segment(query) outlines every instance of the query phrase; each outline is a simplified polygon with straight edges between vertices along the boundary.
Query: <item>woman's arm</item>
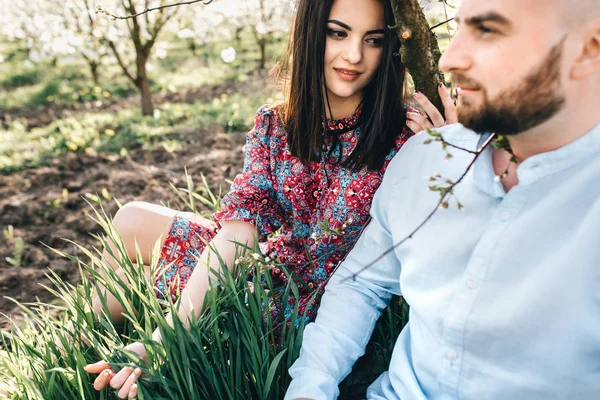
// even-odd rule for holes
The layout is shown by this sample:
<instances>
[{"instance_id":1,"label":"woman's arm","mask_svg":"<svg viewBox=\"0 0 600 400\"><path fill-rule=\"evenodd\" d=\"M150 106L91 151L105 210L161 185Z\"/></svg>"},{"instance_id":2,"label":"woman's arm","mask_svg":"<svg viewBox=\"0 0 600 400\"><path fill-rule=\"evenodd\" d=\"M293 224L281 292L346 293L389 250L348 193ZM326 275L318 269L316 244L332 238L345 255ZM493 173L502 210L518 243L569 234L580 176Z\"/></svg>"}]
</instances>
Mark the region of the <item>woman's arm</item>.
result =
<instances>
[{"instance_id":1,"label":"woman's arm","mask_svg":"<svg viewBox=\"0 0 600 400\"><path fill-rule=\"evenodd\" d=\"M244 245L253 248L258 233L256 227L248 222L238 221L230 221L222 223L222 228L203 251L197 265L181 295L181 300L178 312L180 318L188 328L191 320L199 317L202 311L204 299L209 286L210 274L220 273L222 268L219 256L224 262L230 271L234 272L234 265L236 254L239 257ZM157 343L161 341L159 329L153 333L153 338ZM167 315L167 321L172 327L172 315Z\"/></svg>"}]
</instances>

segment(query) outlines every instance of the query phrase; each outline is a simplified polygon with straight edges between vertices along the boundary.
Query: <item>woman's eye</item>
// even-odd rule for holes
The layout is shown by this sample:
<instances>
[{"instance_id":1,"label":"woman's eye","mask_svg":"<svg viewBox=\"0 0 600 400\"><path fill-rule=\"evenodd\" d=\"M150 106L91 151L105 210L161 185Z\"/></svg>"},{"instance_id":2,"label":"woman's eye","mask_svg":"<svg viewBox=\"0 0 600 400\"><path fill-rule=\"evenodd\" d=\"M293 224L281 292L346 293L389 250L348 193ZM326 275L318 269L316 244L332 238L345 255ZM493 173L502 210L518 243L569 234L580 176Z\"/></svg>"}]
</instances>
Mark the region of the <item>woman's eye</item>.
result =
<instances>
[{"instance_id":1,"label":"woman's eye","mask_svg":"<svg viewBox=\"0 0 600 400\"><path fill-rule=\"evenodd\" d=\"M340 39L343 38L347 37L347 33L345 31L341 30L337 30L328 28L327 31L328 35L331 37Z\"/></svg>"},{"instance_id":2,"label":"woman's eye","mask_svg":"<svg viewBox=\"0 0 600 400\"><path fill-rule=\"evenodd\" d=\"M375 47L381 47L383 44L384 38L382 37L373 37L367 39L367 42Z\"/></svg>"}]
</instances>

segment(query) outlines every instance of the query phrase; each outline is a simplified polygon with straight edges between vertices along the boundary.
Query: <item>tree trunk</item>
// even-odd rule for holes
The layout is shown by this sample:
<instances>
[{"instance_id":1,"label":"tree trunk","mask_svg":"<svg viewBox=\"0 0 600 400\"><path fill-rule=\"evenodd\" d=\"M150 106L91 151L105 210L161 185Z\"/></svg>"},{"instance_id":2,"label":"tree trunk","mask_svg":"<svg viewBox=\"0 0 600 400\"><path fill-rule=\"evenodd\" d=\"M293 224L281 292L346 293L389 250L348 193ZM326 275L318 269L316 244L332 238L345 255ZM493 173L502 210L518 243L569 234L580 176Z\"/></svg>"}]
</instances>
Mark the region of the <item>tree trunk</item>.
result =
<instances>
[{"instance_id":1,"label":"tree trunk","mask_svg":"<svg viewBox=\"0 0 600 400\"><path fill-rule=\"evenodd\" d=\"M260 59L259 70L262 71L265 69L266 65L267 56L266 51L267 39L265 38L261 38L258 40L258 44L260 49Z\"/></svg>"},{"instance_id":2,"label":"tree trunk","mask_svg":"<svg viewBox=\"0 0 600 400\"><path fill-rule=\"evenodd\" d=\"M89 62L90 71L92 76L93 81L95 86L99 86L99 70L98 72L99 67L99 63L91 61L92 62Z\"/></svg>"},{"instance_id":3,"label":"tree trunk","mask_svg":"<svg viewBox=\"0 0 600 400\"><path fill-rule=\"evenodd\" d=\"M193 56L196 56L197 54L197 47L195 39L194 40L193 38L188 40L188 47L190 51L191 51Z\"/></svg>"},{"instance_id":4,"label":"tree trunk","mask_svg":"<svg viewBox=\"0 0 600 400\"><path fill-rule=\"evenodd\" d=\"M148 58L148 55L144 54L137 54L136 58L137 66L137 75L136 84L140 92L141 98L142 115L153 115L153 109L152 96L151 92L149 79L148 79L146 66Z\"/></svg>"},{"instance_id":5,"label":"tree trunk","mask_svg":"<svg viewBox=\"0 0 600 400\"><path fill-rule=\"evenodd\" d=\"M439 71L438 64L441 54L436 36L431 30L418 0L392 0L397 29L402 43L400 54L403 62L412 76L416 90L426 95L443 114L443 106L438 93L438 84L444 81L444 75Z\"/></svg>"}]
</instances>

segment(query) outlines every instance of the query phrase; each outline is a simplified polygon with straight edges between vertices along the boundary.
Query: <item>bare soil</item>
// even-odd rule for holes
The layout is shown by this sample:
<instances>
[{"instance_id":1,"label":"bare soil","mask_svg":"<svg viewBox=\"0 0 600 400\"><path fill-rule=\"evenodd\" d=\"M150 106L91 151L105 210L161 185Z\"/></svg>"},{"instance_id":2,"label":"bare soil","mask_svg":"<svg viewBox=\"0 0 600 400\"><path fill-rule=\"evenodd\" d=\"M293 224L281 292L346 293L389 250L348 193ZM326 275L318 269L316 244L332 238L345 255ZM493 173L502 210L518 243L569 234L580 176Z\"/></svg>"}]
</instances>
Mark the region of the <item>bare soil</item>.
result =
<instances>
[{"instance_id":1,"label":"bare soil","mask_svg":"<svg viewBox=\"0 0 600 400\"><path fill-rule=\"evenodd\" d=\"M86 194L101 194L103 188L122 203L137 200L168 204L175 208L184 208L183 204L170 186L169 181L178 187L186 187L184 171L185 166L196 183L200 183L200 173L206 176L210 187L218 193L221 186L223 193L230 187L225 180L232 180L241 169L243 161L242 147L245 139L245 133L225 134L220 127L210 127L199 131L178 134L171 138L179 140L184 144L182 150L171 153L161 147L149 152L140 148L129 149L129 154L125 156L94 154L69 154L55 160L49 165L0 176L0 228L4 229L11 225L14 229L14 237L22 237L25 245L20 267L12 266L6 261L6 257L14 257L15 243L8 240L4 234L0 234L0 313L12 314L19 320L17 305L4 297L10 297L24 303L37 300L52 302L54 297L42 286L50 283L45 275L50 268L66 281L76 283L80 280L77 264L61 257L46 248L43 244L76 256L84 256L78 248L64 239L71 240L88 248L100 245L89 233L98 233L100 229L86 213L93 211L84 199ZM113 216L117 209L116 202L112 201L104 204L105 211ZM8 328L8 322L4 316L0 316L0 328ZM68 196L63 197L63 188L68 189Z\"/></svg>"}]
</instances>

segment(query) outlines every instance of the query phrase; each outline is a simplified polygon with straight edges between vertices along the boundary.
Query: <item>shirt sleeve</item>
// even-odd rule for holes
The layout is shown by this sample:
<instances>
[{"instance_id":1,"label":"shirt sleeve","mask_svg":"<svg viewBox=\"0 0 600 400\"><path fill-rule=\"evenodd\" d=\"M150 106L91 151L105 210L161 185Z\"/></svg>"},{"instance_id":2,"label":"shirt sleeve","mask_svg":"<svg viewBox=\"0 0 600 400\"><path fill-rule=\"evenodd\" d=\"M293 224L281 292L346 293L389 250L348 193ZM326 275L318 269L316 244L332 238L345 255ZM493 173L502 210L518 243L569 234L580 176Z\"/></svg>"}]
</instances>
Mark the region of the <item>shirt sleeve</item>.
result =
<instances>
[{"instance_id":1,"label":"shirt sleeve","mask_svg":"<svg viewBox=\"0 0 600 400\"><path fill-rule=\"evenodd\" d=\"M290 369L292 380L284 399L308 398L317 400L334 399L339 395L338 385L350 372L354 363L364 352L377 320L393 294L400 294L400 263L393 251L388 251L394 246L387 218L387 210L392 199L394 186L388 173L374 197L371 213L371 221L346 259L332 277L326 288L315 322L306 326L299 358ZM377 257L382 255L389 252L370 267L365 269Z\"/></svg>"},{"instance_id":2,"label":"shirt sleeve","mask_svg":"<svg viewBox=\"0 0 600 400\"><path fill-rule=\"evenodd\" d=\"M244 149L245 159L242 173L236 176L230 190L223 198L221 202L221 210L213 215L218 223L232 220L249 222L257 227L260 235L267 235L277 230L283 223L283 213L276 200L273 179L270 133L272 126L273 111L264 105L256 114L254 128L248 132Z\"/></svg>"}]
</instances>

